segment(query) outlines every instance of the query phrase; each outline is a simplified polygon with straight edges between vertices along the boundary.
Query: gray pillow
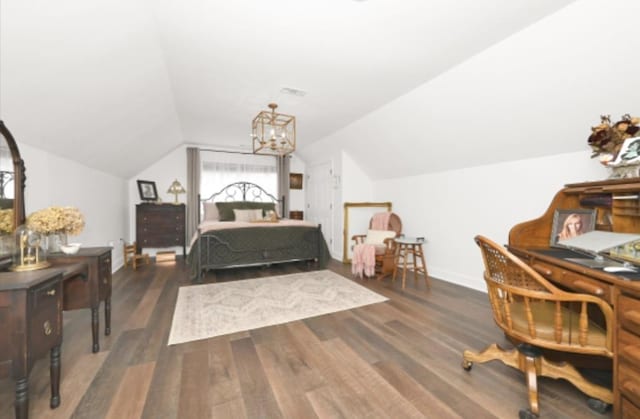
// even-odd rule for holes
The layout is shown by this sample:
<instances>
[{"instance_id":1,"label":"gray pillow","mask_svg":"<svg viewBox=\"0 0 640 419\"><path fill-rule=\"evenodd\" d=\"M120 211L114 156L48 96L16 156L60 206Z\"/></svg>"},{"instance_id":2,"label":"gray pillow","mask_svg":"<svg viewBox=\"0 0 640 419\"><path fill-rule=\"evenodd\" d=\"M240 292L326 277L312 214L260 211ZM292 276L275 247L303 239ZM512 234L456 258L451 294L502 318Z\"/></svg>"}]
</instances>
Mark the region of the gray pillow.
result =
<instances>
[{"instance_id":1,"label":"gray pillow","mask_svg":"<svg viewBox=\"0 0 640 419\"><path fill-rule=\"evenodd\" d=\"M264 217L265 211L274 210L275 212L275 204L273 203L262 202L240 201L232 201L228 202L217 202L216 205L218 209L220 221L235 221L235 216L233 210L236 209L261 209Z\"/></svg>"}]
</instances>

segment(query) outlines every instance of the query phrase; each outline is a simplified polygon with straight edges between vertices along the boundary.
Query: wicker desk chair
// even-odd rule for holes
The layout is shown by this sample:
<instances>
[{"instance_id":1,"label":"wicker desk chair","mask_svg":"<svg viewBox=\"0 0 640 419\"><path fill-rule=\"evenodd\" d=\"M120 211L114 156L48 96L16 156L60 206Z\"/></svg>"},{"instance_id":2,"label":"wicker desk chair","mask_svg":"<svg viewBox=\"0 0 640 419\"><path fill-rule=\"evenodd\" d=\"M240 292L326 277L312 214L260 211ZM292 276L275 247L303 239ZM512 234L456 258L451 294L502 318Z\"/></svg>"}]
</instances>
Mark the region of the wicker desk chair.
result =
<instances>
[{"instance_id":1,"label":"wicker desk chair","mask_svg":"<svg viewBox=\"0 0 640 419\"><path fill-rule=\"evenodd\" d=\"M380 280L386 276L393 274L395 263L396 242L391 238L386 238L383 243L375 246L376 250L375 258L376 262L376 279ZM402 232L402 222L399 216L395 213L391 213L386 230L393 231L395 232L395 237L398 237ZM356 245L365 243L367 236L366 234L353 235L352 238ZM373 221L373 217L370 221L369 226L371 228Z\"/></svg>"},{"instance_id":2,"label":"wicker desk chair","mask_svg":"<svg viewBox=\"0 0 640 419\"><path fill-rule=\"evenodd\" d=\"M493 360L498 360L525 373L529 398L529 410L520 410L520 418L538 417L539 411L537 385L537 376L566 379L591 398L588 406L603 413L613 401L612 390L587 381L573 365L548 361L542 354L541 348L564 352L592 355L612 358L613 310L605 301L591 295L563 292L503 247L482 236L476 236L475 240L481 250L485 267L484 278L486 282L494 320L509 339L517 343L516 350L505 351L496 344L490 344L481 354L467 350L463 354L463 368L469 371L474 362L482 363ZM589 315L594 312L600 312L604 321L604 327L595 323Z\"/></svg>"}]
</instances>

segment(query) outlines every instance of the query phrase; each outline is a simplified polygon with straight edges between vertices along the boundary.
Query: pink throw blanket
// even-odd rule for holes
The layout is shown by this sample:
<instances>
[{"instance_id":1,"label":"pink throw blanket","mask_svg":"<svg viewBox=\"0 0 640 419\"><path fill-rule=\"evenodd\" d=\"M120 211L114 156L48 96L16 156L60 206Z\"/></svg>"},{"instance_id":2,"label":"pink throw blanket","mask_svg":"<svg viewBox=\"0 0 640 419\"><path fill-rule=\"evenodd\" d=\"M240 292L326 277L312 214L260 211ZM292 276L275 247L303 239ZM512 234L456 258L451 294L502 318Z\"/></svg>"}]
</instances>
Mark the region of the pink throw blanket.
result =
<instances>
[{"instance_id":1,"label":"pink throw blanket","mask_svg":"<svg viewBox=\"0 0 640 419\"><path fill-rule=\"evenodd\" d=\"M389 223L391 215L391 212L380 212L382 213L377 213L373 215L371 223L371 230L389 230Z\"/></svg>"},{"instance_id":2,"label":"pink throw blanket","mask_svg":"<svg viewBox=\"0 0 640 419\"><path fill-rule=\"evenodd\" d=\"M364 275L368 277L375 275L375 246L372 244L358 244L354 246L352 258L352 273L361 279ZM391 212L381 212L373 215L371 223L371 230L388 230Z\"/></svg>"},{"instance_id":3,"label":"pink throw blanket","mask_svg":"<svg viewBox=\"0 0 640 419\"><path fill-rule=\"evenodd\" d=\"M368 277L375 275L375 246L371 244L358 244L354 246L352 258L352 273L361 279L364 275Z\"/></svg>"}]
</instances>

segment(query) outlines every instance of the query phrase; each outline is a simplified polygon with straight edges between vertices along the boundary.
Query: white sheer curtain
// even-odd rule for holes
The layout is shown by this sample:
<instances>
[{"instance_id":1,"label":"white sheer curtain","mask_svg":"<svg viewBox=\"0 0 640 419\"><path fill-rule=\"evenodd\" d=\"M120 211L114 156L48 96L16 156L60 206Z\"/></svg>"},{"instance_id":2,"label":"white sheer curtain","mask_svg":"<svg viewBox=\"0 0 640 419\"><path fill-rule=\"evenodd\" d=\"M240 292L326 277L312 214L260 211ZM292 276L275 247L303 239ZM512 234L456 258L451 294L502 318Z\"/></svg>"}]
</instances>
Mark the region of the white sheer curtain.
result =
<instances>
[{"instance_id":1,"label":"white sheer curtain","mask_svg":"<svg viewBox=\"0 0 640 419\"><path fill-rule=\"evenodd\" d=\"M242 181L255 183L274 196L278 198L278 181L277 162L275 156L262 156L258 155L217 152L206 151L202 150L200 156L202 164L200 193L202 200L209 197L231 183Z\"/></svg>"}]
</instances>

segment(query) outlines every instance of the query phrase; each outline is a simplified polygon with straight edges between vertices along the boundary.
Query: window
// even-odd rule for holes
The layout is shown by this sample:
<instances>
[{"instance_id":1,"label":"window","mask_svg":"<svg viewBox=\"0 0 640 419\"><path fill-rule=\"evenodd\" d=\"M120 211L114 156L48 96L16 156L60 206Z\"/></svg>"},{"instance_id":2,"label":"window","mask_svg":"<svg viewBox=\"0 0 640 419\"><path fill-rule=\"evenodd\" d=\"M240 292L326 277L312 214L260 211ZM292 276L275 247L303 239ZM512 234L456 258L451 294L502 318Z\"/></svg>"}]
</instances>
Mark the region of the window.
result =
<instances>
[{"instance_id":1,"label":"window","mask_svg":"<svg viewBox=\"0 0 640 419\"><path fill-rule=\"evenodd\" d=\"M202 163L200 192L202 200L209 197L231 183L243 181L255 183L274 196L278 197L278 176L275 156L263 156L247 154L201 151L201 158Z\"/></svg>"}]
</instances>

